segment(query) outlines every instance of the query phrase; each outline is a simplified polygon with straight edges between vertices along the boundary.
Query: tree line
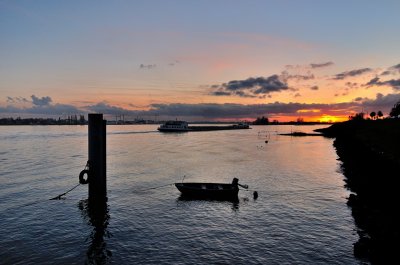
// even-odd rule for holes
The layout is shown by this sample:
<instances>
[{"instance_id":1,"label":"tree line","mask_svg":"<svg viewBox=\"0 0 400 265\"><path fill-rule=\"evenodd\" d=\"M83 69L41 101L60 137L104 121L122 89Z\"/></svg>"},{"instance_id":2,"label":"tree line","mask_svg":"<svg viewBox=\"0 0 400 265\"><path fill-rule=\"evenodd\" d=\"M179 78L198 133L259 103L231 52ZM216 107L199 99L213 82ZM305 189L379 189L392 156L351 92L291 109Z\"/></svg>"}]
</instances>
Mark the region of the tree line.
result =
<instances>
[{"instance_id":1,"label":"tree line","mask_svg":"<svg viewBox=\"0 0 400 265\"><path fill-rule=\"evenodd\" d=\"M389 115L390 118L400 118L400 101L398 101L393 107L390 112ZM369 114L370 118L374 120L383 118L384 115L383 115L382 111L379 110L378 112L373 111ZM357 113L353 116L349 116L349 120L363 120L365 115L365 113L361 112L359 113Z\"/></svg>"}]
</instances>

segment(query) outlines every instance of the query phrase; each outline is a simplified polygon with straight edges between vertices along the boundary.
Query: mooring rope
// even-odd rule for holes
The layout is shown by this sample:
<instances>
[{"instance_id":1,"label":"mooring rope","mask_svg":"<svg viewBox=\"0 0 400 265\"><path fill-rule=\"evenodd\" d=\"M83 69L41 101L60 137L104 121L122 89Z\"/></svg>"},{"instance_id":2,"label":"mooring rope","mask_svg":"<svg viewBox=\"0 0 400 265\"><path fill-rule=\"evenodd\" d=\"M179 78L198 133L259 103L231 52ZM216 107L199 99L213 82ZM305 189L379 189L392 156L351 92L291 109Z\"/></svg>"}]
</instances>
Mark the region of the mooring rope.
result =
<instances>
[{"instance_id":1,"label":"mooring rope","mask_svg":"<svg viewBox=\"0 0 400 265\"><path fill-rule=\"evenodd\" d=\"M152 187L140 190L136 190L133 192L142 192L155 189L166 187L174 184L175 183L171 183L167 184L159 186Z\"/></svg>"},{"instance_id":2,"label":"mooring rope","mask_svg":"<svg viewBox=\"0 0 400 265\"><path fill-rule=\"evenodd\" d=\"M34 205L45 202L51 200L60 200L63 198L60 198L73 190L79 186L81 184L78 184L65 192L55 197L48 199L44 199L38 200L24 204L17 206L11 207L4 210L7 211L15 209L18 209Z\"/></svg>"},{"instance_id":3,"label":"mooring rope","mask_svg":"<svg viewBox=\"0 0 400 265\"><path fill-rule=\"evenodd\" d=\"M63 196L70 192L76 188L80 185L82 184L78 183L77 185L65 192L53 198L49 199L50 200L60 200L62 196Z\"/></svg>"}]
</instances>

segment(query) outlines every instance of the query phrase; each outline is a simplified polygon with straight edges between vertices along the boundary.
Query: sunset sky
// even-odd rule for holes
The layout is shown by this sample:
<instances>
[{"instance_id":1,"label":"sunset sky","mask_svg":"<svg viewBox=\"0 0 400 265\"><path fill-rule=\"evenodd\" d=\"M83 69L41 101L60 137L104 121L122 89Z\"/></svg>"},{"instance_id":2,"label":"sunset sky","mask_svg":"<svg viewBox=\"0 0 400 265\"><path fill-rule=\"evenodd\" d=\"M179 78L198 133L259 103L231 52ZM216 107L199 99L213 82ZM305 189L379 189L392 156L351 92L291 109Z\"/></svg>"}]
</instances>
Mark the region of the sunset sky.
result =
<instances>
[{"instance_id":1,"label":"sunset sky","mask_svg":"<svg viewBox=\"0 0 400 265\"><path fill-rule=\"evenodd\" d=\"M301 117L307 121L347 120L348 116L358 112L384 111L385 116L400 98L400 1L266 1L226 1L222 0L186 1L70 1L37 1L0 0L0 117L63 117L67 115L100 112L110 116L124 114L127 118L164 119L181 119L191 121L231 120L236 121L266 116L271 120L288 121Z\"/></svg>"}]
</instances>

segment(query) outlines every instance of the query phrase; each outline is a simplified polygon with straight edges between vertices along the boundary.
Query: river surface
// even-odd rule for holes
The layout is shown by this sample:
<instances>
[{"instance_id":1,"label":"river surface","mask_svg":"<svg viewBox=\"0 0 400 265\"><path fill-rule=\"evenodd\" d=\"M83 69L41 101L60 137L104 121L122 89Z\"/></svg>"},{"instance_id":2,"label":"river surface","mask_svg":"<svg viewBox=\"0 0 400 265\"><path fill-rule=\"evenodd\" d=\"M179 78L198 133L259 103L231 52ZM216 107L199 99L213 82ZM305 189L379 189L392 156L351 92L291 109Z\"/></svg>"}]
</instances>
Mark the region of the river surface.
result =
<instances>
[{"instance_id":1,"label":"river surface","mask_svg":"<svg viewBox=\"0 0 400 265\"><path fill-rule=\"evenodd\" d=\"M87 126L0 126L0 264L248 264L361 264L353 255L353 245L358 239L353 218L346 204L349 193L344 187L344 177L331 139L320 137L301 137L279 136L279 132L301 131L309 132L322 126L254 126L249 130L172 133L158 133L155 125L107 126L107 183L108 197L106 218L99 225L88 213L87 206L88 186L82 184L67 194L63 200L48 200L78 185L78 175L87 162ZM239 191L239 202L192 200L182 200L179 191L170 183L181 182L231 182L236 176L240 183L249 185L250 191ZM253 190L258 191L259 199L253 200Z\"/></svg>"}]
</instances>

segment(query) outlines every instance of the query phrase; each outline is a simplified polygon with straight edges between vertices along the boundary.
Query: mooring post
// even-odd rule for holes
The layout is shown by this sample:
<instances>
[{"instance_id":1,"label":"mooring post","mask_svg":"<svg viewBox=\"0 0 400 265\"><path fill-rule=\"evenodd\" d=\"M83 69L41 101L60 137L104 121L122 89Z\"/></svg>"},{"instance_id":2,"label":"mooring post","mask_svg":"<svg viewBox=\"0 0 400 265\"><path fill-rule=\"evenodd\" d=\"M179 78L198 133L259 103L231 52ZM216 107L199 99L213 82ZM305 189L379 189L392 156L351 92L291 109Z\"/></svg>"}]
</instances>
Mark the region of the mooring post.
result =
<instances>
[{"instance_id":1,"label":"mooring post","mask_svg":"<svg viewBox=\"0 0 400 265\"><path fill-rule=\"evenodd\" d=\"M88 117L89 122L88 131L89 173L90 171L89 190L89 204L101 204L107 201L106 178L106 120L103 120L103 114L89 114Z\"/></svg>"}]
</instances>

